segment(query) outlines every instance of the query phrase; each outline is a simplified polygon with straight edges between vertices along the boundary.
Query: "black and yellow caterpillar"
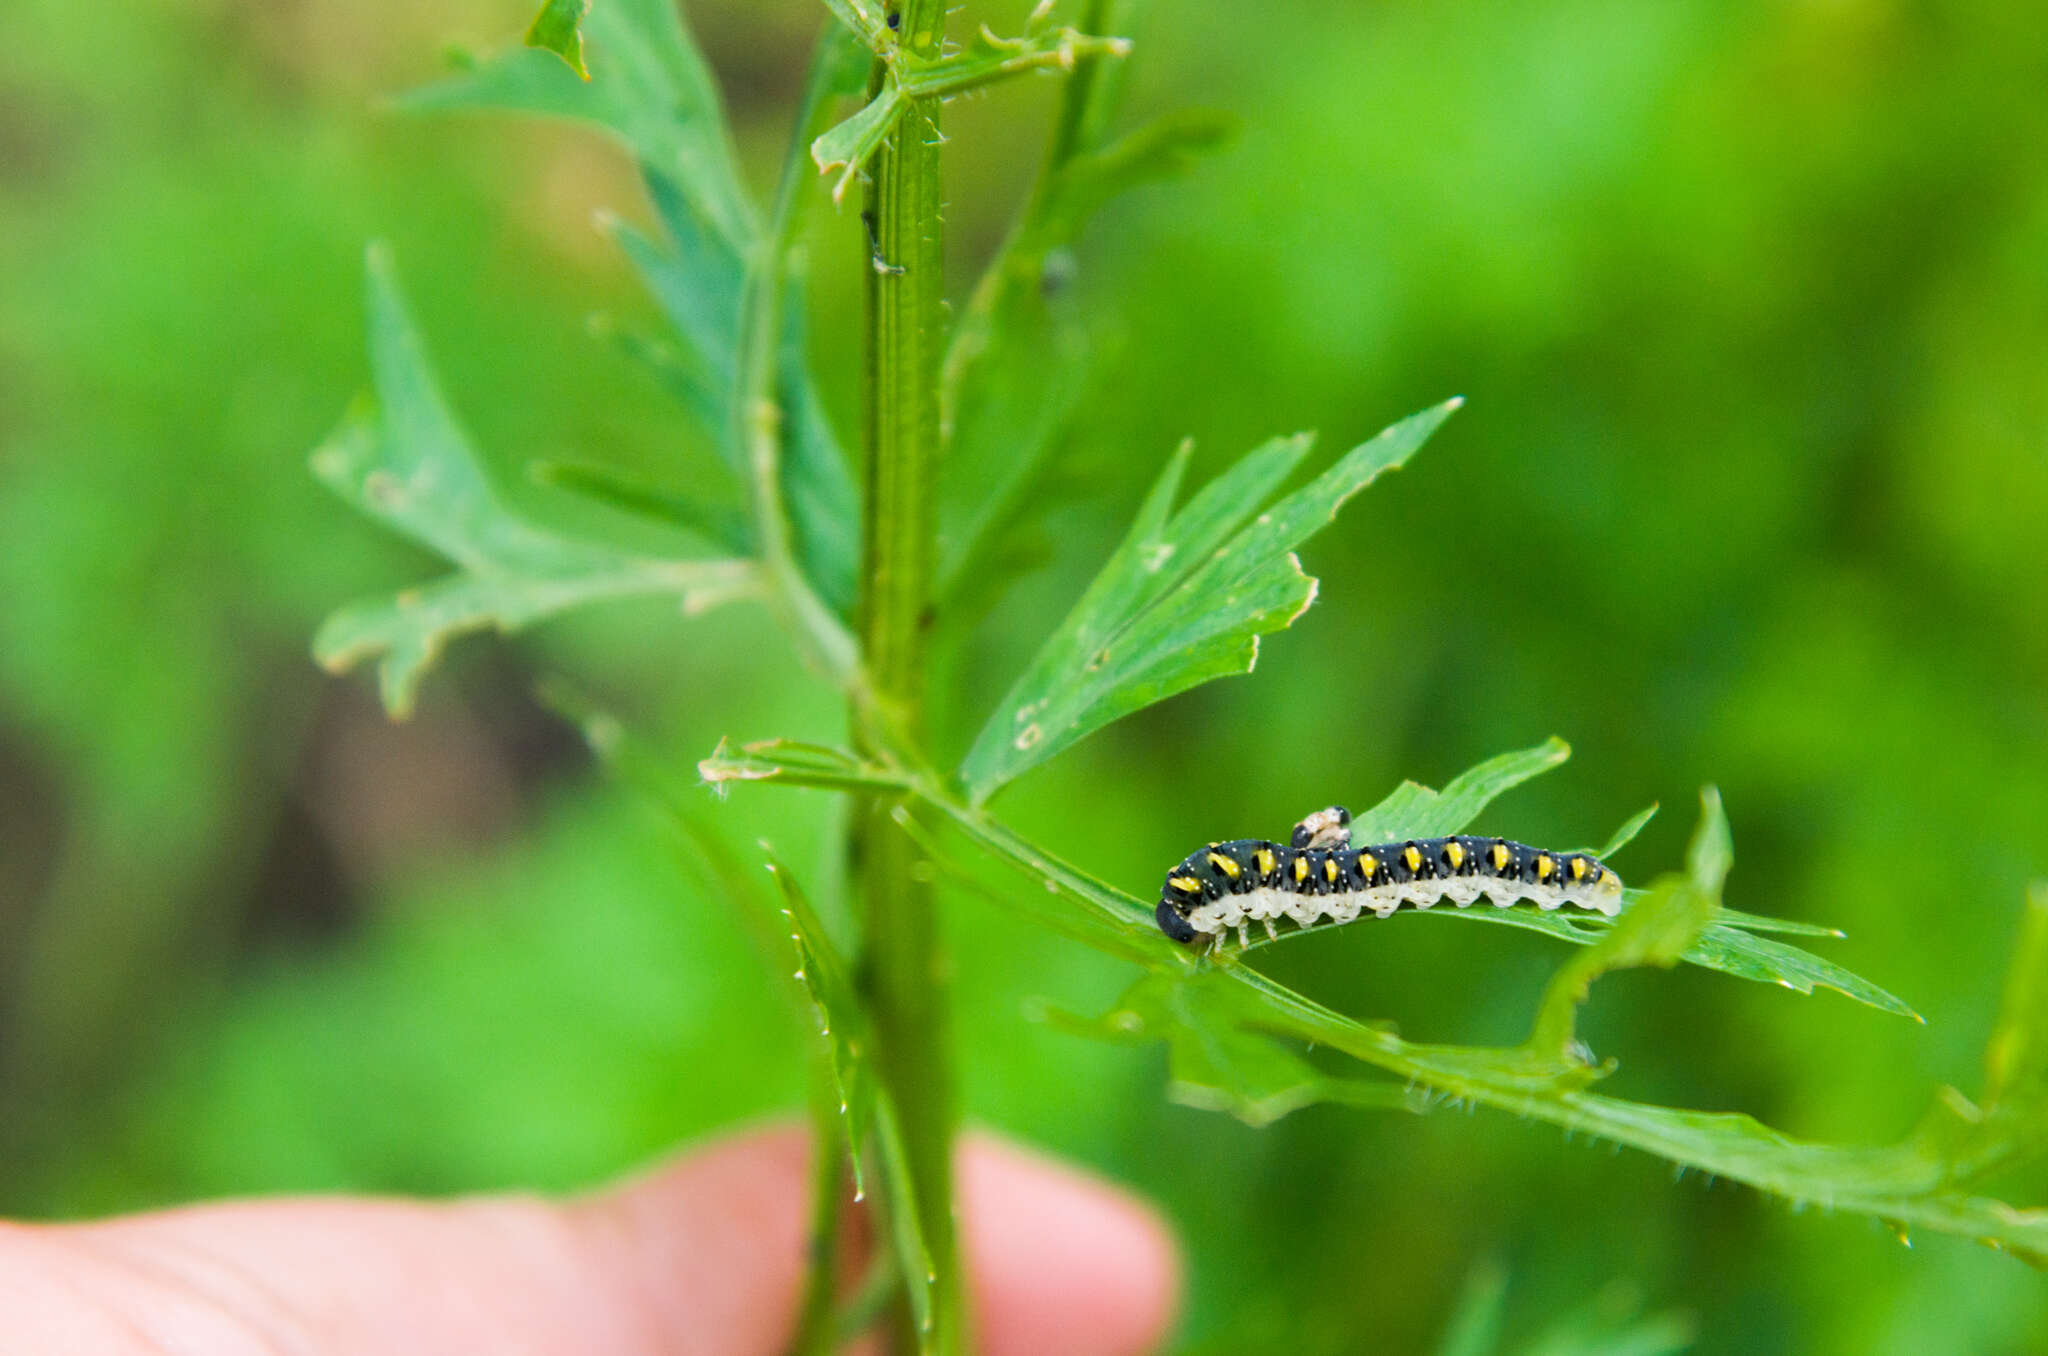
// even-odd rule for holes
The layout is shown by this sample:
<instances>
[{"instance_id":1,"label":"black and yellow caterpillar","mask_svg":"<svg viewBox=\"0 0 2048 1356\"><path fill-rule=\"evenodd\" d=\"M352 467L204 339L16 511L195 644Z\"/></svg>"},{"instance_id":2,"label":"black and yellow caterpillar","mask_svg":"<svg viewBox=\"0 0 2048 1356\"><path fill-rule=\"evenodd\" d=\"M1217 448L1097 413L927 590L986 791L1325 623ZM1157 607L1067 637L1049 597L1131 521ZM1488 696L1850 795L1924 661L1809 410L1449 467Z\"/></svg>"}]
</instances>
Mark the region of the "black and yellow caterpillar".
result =
<instances>
[{"instance_id":1,"label":"black and yellow caterpillar","mask_svg":"<svg viewBox=\"0 0 2048 1356\"><path fill-rule=\"evenodd\" d=\"M1503 908L1527 898L1546 911L1567 905L1613 916L1620 912L1623 886L1614 872L1589 854L1553 852L1502 839L1460 835L1354 847L1350 841L1350 813L1341 806L1313 813L1296 826L1289 846L1255 838L1211 844L1191 854L1167 874L1155 917L1162 932L1178 943L1221 937L1234 926L1243 944L1251 923L1260 921L1273 936L1275 920L1285 916L1305 929L1325 917L1341 924L1369 911L1384 919L1405 905L1424 909L1443 899L1465 908L1484 895Z\"/></svg>"}]
</instances>

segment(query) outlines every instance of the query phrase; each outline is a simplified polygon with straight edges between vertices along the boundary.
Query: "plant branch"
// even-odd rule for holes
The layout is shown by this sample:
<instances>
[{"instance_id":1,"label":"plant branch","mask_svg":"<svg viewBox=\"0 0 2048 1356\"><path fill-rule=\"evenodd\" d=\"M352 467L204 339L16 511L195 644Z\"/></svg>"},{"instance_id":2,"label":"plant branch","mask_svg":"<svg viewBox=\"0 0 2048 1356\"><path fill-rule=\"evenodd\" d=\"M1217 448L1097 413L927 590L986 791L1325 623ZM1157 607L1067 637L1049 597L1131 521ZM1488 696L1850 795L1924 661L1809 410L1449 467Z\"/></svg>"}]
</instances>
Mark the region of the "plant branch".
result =
<instances>
[{"instance_id":1,"label":"plant branch","mask_svg":"<svg viewBox=\"0 0 2048 1356\"><path fill-rule=\"evenodd\" d=\"M939 128L937 99L910 99L874 159L864 215L873 242L866 310L863 542L858 630L867 687L854 698L854 727L863 754L924 743L928 640L936 545L935 486L939 446L938 379L944 332ZM876 1034L877 1068L887 1104L893 1107L901 1150L888 1199L917 1218L891 1221L900 1241L914 1226L930 1263L927 1276L905 1275L906 1288L928 1285L927 1325L913 1336L907 1315L899 1315L899 1342L906 1348L945 1353L964 1347L964 1325L952 1210L951 1144L956 1113L933 890L914 843L891 822L898 798L872 793L859 796L854 814L851 870L865 913L862 977ZM943 0L907 0L900 9L900 40L915 57L938 57L945 16ZM879 94L891 77L886 63L875 62L869 92Z\"/></svg>"}]
</instances>

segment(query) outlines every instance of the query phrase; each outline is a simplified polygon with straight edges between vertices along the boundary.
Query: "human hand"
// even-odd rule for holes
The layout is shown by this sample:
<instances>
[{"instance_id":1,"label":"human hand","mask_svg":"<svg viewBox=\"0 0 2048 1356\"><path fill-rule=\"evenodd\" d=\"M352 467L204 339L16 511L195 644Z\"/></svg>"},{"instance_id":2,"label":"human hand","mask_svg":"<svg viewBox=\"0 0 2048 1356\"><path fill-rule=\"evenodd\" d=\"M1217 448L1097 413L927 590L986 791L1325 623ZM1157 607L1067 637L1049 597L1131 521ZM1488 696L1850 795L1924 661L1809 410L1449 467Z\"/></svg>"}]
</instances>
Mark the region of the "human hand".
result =
<instances>
[{"instance_id":1,"label":"human hand","mask_svg":"<svg viewBox=\"0 0 2048 1356\"><path fill-rule=\"evenodd\" d=\"M299 1198L203 1205L88 1224L0 1226L0 1350L72 1356L156 1356L170 1352L226 1356L658 1356L781 1352L791 1336L806 1247L807 1138L795 1129L769 1129L715 1142L602 1195L561 1203L523 1195L431 1204L368 1198ZM1162 1339L1178 1299L1177 1250L1156 1214L1115 1188L986 1136L968 1136L959 1155L961 1225L982 1354L1121 1356L1151 1349Z\"/></svg>"}]
</instances>

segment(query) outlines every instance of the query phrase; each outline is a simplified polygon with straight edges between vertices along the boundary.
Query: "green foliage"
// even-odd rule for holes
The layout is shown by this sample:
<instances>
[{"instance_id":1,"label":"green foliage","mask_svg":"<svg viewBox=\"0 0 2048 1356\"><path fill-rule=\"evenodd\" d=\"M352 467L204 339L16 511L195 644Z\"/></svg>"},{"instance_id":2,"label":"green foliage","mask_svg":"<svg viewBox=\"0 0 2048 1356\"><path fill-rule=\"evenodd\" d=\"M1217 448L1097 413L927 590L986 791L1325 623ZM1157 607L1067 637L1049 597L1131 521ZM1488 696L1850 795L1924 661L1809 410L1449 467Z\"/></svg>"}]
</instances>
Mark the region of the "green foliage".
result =
<instances>
[{"instance_id":1,"label":"green foliage","mask_svg":"<svg viewBox=\"0 0 2048 1356\"><path fill-rule=\"evenodd\" d=\"M1437 1351L1439 1356L1491 1356L1513 1352L1523 1356L1669 1356L1692 1348L1695 1324L1675 1313L1640 1314L1640 1301L1625 1284L1616 1284L1571 1311L1556 1317L1545 1329L1524 1343L1505 1343L1508 1274L1498 1263L1486 1262L1471 1271Z\"/></svg>"},{"instance_id":2,"label":"green foliage","mask_svg":"<svg viewBox=\"0 0 2048 1356\"><path fill-rule=\"evenodd\" d=\"M1586 1090L1613 1069L1594 1061L1573 1038L1574 1015L1595 977L1615 969L1686 961L1793 988L1810 987L1817 966L1840 977L1843 990L1890 1011L1908 1011L1879 989L1786 945L1736 966L1706 941L1733 855L1718 796L1708 791L1684 872L1662 877L1635 895L1617 924L1575 940L1593 944L1552 976L1527 1044L1500 1049L1422 1045L1339 1015L1245 967L1226 947L1202 965L1143 925L1144 904L1084 876L912 773L905 786L949 819L969 842L1087 912L1069 921L1068 933L1151 968L1107 1014L1092 1022L1061 1018L1063 1027L1121 1042L1156 1040L1167 1043L1175 1099L1262 1125L1312 1102L1408 1106L1417 1087L1443 1099L1492 1105L1637 1148L1786 1197L1978 1238L2032 1258L2048 1238L2048 1212L2025 1212L1957 1189L1968 1172L2031 1152L2035 1139L2020 1116L1988 1117L1947 1093L1920 1132L1889 1151L1801 1143L1743 1116L1680 1111L1600 1096ZM1567 750L1556 741L1477 766L1439 792L1408 782L1352 822L1378 840L1462 832L1497 794L1561 762ZM802 785L825 759L810 751L786 764L763 745L740 759L715 755L699 768L708 781L779 780ZM2040 1015L2029 1006L2045 950L2030 942L2015 960L2009 1016L1993 1048L2012 1045ZM1323 1072L1303 1059L1300 1043L1341 1052L1402 1080L1388 1086ZM1958 1114L1984 1125L1966 1147L1943 1146L1944 1119ZM1520 908L1429 912L1534 922L1547 915ZM1006 899L1037 908L1038 892L1028 885Z\"/></svg>"},{"instance_id":3,"label":"green foliage","mask_svg":"<svg viewBox=\"0 0 2048 1356\"><path fill-rule=\"evenodd\" d=\"M547 616L597 600L647 594L675 594L688 614L760 591L758 574L747 561L653 559L559 536L514 514L489 487L482 465L440 392L383 250L370 251L368 303L376 405L356 411L312 457L313 470L336 494L459 566L457 574L385 600L358 604L333 615L315 638L315 656L329 669L343 671L366 658L383 655L380 672L385 704L395 717L410 713L421 676L452 636L490 626L509 632Z\"/></svg>"},{"instance_id":4,"label":"green foliage","mask_svg":"<svg viewBox=\"0 0 2048 1356\"><path fill-rule=\"evenodd\" d=\"M527 46L553 52L564 60L579 77L587 81L590 76L584 61L583 43L580 27L589 12L591 0L546 0L530 26L524 40Z\"/></svg>"},{"instance_id":5,"label":"green foliage","mask_svg":"<svg viewBox=\"0 0 2048 1356\"><path fill-rule=\"evenodd\" d=\"M1094 56L1126 56L1130 44L1121 39L1084 34L1074 29L1036 25L1022 38L1004 39L981 27L963 49L937 58L920 57L866 7L847 0L827 0L840 20L870 43L886 70L880 90L857 112L813 140L810 153L820 172L840 171L832 192L837 200L875 154L914 101L952 97L1022 73L1047 69L1072 71L1080 61ZM1041 8L1034 17L1050 11Z\"/></svg>"},{"instance_id":6,"label":"green foliage","mask_svg":"<svg viewBox=\"0 0 2048 1356\"><path fill-rule=\"evenodd\" d=\"M1293 548L1333 519L1339 507L1383 472L1401 466L1461 402L1455 400L1404 420L1346 454L1310 484L1267 505L1275 490L1311 448L1308 436L1273 440L1247 456L1174 513L1173 507L1191 450L1183 445L1156 482L1124 542L989 718L961 767L972 802L984 802L1007 782L1107 723L1212 679L1253 668L1261 635L1289 626L1314 599L1316 582L1300 570Z\"/></svg>"},{"instance_id":7,"label":"green foliage","mask_svg":"<svg viewBox=\"0 0 2048 1356\"><path fill-rule=\"evenodd\" d=\"M1418 1346L1473 1251L1518 1244L1516 1309L1557 1312L1614 1269L1696 1309L1713 1348L1896 1350L2026 1343L2045 1314L2034 1279L1963 1249L1658 1183L1655 1164L1567 1152L1504 1116L1451 1125L1314 1110L1263 1133L1156 1104L1156 1067L1019 1018L1025 993L1094 1014L1141 968L1195 969L1126 895L1185 841L1427 768L1434 778L1550 727L1570 730L1597 782L1544 778L1487 823L1535 842L1572 841L1709 769L1747 819L1733 895L1786 920L1721 909L1672 975L1599 985L1636 1098L1747 1108L1810 1139L1886 1138L1906 1090L1953 1077L1990 1012L1985 979L2012 958L2017 1011L2037 923L2009 932L2048 800L2036 734L2041 618L2012 604L2039 575L2040 169L2010 149L2040 138L2038 44L1997 9L1800 8L1749 24L1700 8L1547 4L1461 16L1420 6L1140 34L1153 102L1222 101L1245 116L1245 143L1184 187L1115 204L1092 235L1050 227L1117 146L1176 170L1223 124L1178 114L1114 140L1114 59L1078 57L1038 184L951 336L938 629L972 716L1027 662L1108 547L1100 505L1139 500L1159 449L1191 429L1227 448L1309 415L1344 444L1445 388L1483 394L1450 460L1383 485L1315 548L1323 604L1252 679L1134 714L1012 788L1001 823L969 809L941 770L817 756L804 777L882 793L927 784L951 807L907 819L947 883L1001 902L952 912L973 1114L1090 1159L1166 1203L1193 1259L1189 1343L1213 1351ZM610 233L656 306L580 240L591 199L620 192L601 147L338 112L449 21L413 6L342 6L317 44L273 16L115 3L85 30L44 0L5 13L0 250L4 377L0 662L8 781L0 832L10 1042L61 1085L155 1030L187 1052L130 1089L132 1122L53 1118L54 1155L8 1154L13 1201L116 1208L200 1192L307 1186L453 1189L594 1182L675 1137L797 1101L798 1046L727 928L758 914L702 863L684 885L593 786L551 775L544 807L446 847L367 853L330 823L343 812L433 822L414 762L367 761L352 790L316 778L358 734L343 692L294 658L330 601L428 572L400 535L336 532L332 506L279 450L316 437L355 367L359 241L393 231L475 450L558 458L549 481L606 507L520 497L500 459L488 487L522 524L568 542L627 541L762 561L754 471L732 397L765 218L738 185L775 180L791 47L817 8L686 5L731 72L731 127L668 5L605 1L589 17L588 86L547 53L514 47L423 97L580 117L629 146L649 192ZM741 608L678 629L628 604L548 627L512 660L607 674L607 694L682 750L780 729L844 743L840 718ZM1406 919L1478 919L1592 946L1607 924L1521 910L1429 910L1248 958L1331 1008L1494 1043L1528 1029L1539 942ZM1187 992L1159 1046L1180 1097L1245 1112L1407 1082ZM1981 1099L1943 1098L1929 1155L1979 1197L2037 1201L2035 1020L2000 1018ZM798 411L851 413L850 381L817 381L774 362L791 558L830 612L852 615L852 476L796 472ZM850 213L797 231L773 342L841 364L866 246ZM310 806L341 866L353 929L252 960L241 923L297 894L268 875L271 834ZM1013 202L999 98L950 106L951 230L973 250L1005 237L992 205ZM1910 1011L1845 968L1775 943L1831 934L1805 917L1850 927L1842 957L1937 1019L1929 1030L1712 979L1700 966ZM831 835L833 798L739 793L703 814L732 842ZM29 1036L58 1008L152 1011L221 981L219 1020L108 1020L100 1058ZM1684 827L1655 823L1620 864L1640 884L1676 855ZM587 306L618 313L615 347L552 341ZM684 408L642 407L615 350L633 351ZM430 774L466 680L409 744ZM538 733L487 704L483 756ZM1064 14L1087 32L1137 32L1110 4ZM788 852L837 926L831 871ZM1002 594L1055 541L1056 579ZM294 279L290 325L251 277ZM995 596L1010 602L985 636L968 623ZM1201 749L1201 780L1154 750ZM844 6L872 39L881 7Z\"/></svg>"}]
</instances>

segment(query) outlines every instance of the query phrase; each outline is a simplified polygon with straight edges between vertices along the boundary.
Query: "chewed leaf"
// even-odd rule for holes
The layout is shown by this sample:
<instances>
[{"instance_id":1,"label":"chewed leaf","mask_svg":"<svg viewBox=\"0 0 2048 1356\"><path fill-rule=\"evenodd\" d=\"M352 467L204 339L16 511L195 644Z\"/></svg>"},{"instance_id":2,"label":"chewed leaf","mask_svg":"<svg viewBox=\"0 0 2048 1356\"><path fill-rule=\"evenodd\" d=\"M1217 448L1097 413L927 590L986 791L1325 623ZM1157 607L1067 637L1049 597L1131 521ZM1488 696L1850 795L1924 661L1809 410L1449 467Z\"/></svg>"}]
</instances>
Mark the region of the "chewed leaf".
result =
<instances>
[{"instance_id":1,"label":"chewed leaf","mask_svg":"<svg viewBox=\"0 0 2048 1356\"><path fill-rule=\"evenodd\" d=\"M971 800L980 804L1007 782L1109 722L1214 678L1248 671L1256 659L1260 635L1289 626L1313 599L1316 584L1299 568L1292 549L1333 519L1341 504L1385 471L1402 465L1460 402L1452 401L1405 420L1346 454L1312 483L1258 510L1309 448L1305 437L1273 441L1241 461L1174 514L1171 510L1187 460L1186 448L1172 458L1124 542L989 718L961 767Z\"/></svg>"},{"instance_id":2,"label":"chewed leaf","mask_svg":"<svg viewBox=\"0 0 2048 1356\"><path fill-rule=\"evenodd\" d=\"M584 59L581 25L590 10L591 0L545 0L543 7L533 20L524 39L526 46L554 52L581 78L588 81L589 75Z\"/></svg>"},{"instance_id":3,"label":"chewed leaf","mask_svg":"<svg viewBox=\"0 0 2048 1356\"><path fill-rule=\"evenodd\" d=\"M396 717L409 713L423 672L455 635L488 627L509 631L586 602L629 596L668 593L693 612L760 591L753 563L742 560L676 560L644 557L565 537L531 523L504 506L491 487L478 457L439 390L383 250L370 251L368 296L375 408L353 413L311 459L316 476L355 506L452 561L458 573L386 600L357 603L334 613L315 638L315 655L335 672L382 653L381 684L386 708Z\"/></svg>"}]
</instances>

